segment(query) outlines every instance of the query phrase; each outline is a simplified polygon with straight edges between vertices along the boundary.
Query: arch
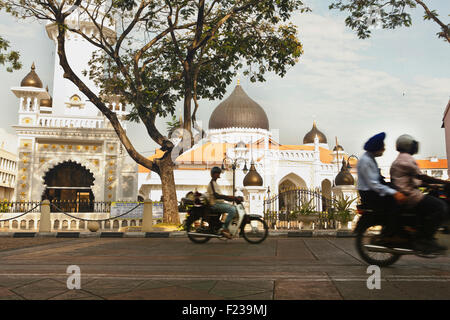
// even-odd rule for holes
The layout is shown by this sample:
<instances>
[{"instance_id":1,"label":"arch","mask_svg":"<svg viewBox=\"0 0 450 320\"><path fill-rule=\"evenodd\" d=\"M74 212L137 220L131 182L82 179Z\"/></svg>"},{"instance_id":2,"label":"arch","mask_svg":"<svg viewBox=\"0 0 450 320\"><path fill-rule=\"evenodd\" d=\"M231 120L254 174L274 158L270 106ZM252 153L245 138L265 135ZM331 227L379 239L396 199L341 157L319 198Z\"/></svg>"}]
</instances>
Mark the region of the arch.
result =
<instances>
[{"instance_id":1,"label":"arch","mask_svg":"<svg viewBox=\"0 0 450 320\"><path fill-rule=\"evenodd\" d=\"M18 229L19 225L17 220L13 220L12 223L12 229Z\"/></svg>"},{"instance_id":2,"label":"arch","mask_svg":"<svg viewBox=\"0 0 450 320\"><path fill-rule=\"evenodd\" d=\"M324 179L321 183L321 188L323 196L329 199L331 198L331 191L332 185L330 180L326 179Z\"/></svg>"},{"instance_id":3,"label":"arch","mask_svg":"<svg viewBox=\"0 0 450 320\"><path fill-rule=\"evenodd\" d=\"M56 230L59 229L60 224L59 221L60 220L54 220L53 230L54 229Z\"/></svg>"},{"instance_id":4,"label":"arch","mask_svg":"<svg viewBox=\"0 0 450 320\"><path fill-rule=\"evenodd\" d=\"M119 229L120 225L119 227L119 221L118 220L114 220L113 225L113 229Z\"/></svg>"},{"instance_id":5,"label":"arch","mask_svg":"<svg viewBox=\"0 0 450 320\"><path fill-rule=\"evenodd\" d=\"M111 229L111 224L109 220L107 220L106 222L105 220L104 228L107 229Z\"/></svg>"},{"instance_id":6,"label":"arch","mask_svg":"<svg viewBox=\"0 0 450 320\"><path fill-rule=\"evenodd\" d=\"M128 224L127 220L122 220L122 225L120 226L125 227L129 226L128 225Z\"/></svg>"},{"instance_id":7,"label":"arch","mask_svg":"<svg viewBox=\"0 0 450 320\"><path fill-rule=\"evenodd\" d=\"M82 156L71 154L62 158L60 157L64 155L59 155L58 158L52 159L46 162L35 171L35 175L39 180L41 182L36 184L36 187L33 191L33 195L37 198L41 196L46 188L44 178L49 171L60 164L69 161L77 163L87 170L93 175L94 179L94 183L91 187L92 192L94 198L98 201L104 201L104 195L101 189L102 185L102 180L103 178L99 169L93 164Z\"/></svg>"},{"instance_id":8,"label":"arch","mask_svg":"<svg viewBox=\"0 0 450 320\"><path fill-rule=\"evenodd\" d=\"M86 222L84 220L80 220L79 225L79 229L85 229L86 227Z\"/></svg>"},{"instance_id":9,"label":"arch","mask_svg":"<svg viewBox=\"0 0 450 320\"><path fill-rule=\"evenodd\" d=\"M21 220L20 223L20 229L27 229L27 225L26 220Z\"/></svg>"},{"instance_id":10,"label":"arch","mask_svg":"<svg viewBox=\"0 0 450 320\"><path fill-rule=\"evenodd\" d=\"M307 184L306 184L305 180L296 174L291 172L280 180L278 184L279 188L279 192L281 192L280 187L284 182L288 181L290 181L285 184L287 185L292 184L294 187L299 188L307 188Z\"/></svg>"},{"instance_id":11,"label":"arch","mask_svg":"<svg viewBox=\"0 0 450 320\"><path fill-rule=\"evenodd\" d=\"M34 219L33 221L32 219L28 221L28 229L32 229L31 230L35 228L34 223Z\"/></svg>"},{"instance_id":12,"label":"arch","mask_svg":"<svg viewBox=\"0 0 450 320\"><path fill-rule=\"evenodd\" d=\"M135 220L131 220L130 222L130 226L136 226L136 221Z\"/></svg>"},{"instance_id":13,"label":"arch","mask_svg":"<svg viewBox=\"0 0 450 320\"><path fill-rule=\"evenodd\" d=\"M76 220L71 220L70 225L70 229L75 230L73 229L77 229L77 224Z\"/></svg>"},{"instance_id":14,"label":"arch","mask_svg":"<svg viewBox=\"0 0 450 320\"><path fill-rule=\"evenodd\" d=\"M282 193L286 191L299 188L307 188L307 185L304 179L297 175L291 172L280 180L278 184L278 191L280 195L278 203L279 210L285 210L286 208L290 208L294 207L296 202L294 193Z\"/></svg>"},{"instance_id":15,"label":"arch","mask_svg":"<svg viewBox=\"0 0 450 320\"><path fill-rule=\"evenodd\" d=\"M69 226L68 221L67 220L63 220L62 224L62 228L63 230L67 230Z\"/></svg>"}]
</instances>

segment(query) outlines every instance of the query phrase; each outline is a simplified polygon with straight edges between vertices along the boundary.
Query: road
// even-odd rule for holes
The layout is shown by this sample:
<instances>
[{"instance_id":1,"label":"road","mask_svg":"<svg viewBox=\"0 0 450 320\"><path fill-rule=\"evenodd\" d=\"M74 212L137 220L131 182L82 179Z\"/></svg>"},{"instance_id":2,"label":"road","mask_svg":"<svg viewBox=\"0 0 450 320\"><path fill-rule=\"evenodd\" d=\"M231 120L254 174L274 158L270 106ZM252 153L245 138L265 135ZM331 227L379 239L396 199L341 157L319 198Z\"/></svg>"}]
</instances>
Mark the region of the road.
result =
<instances>
[{"instance_id":1,"label":"road","mask_svg":"<svg viewBox=\"0 0 450 320\"><path fill-rule=\"evenodd\" d=\"M126 238L114 239L100 238L70 239L55 239L41 243L35 239L29 247L0 250L0 299L155 299L221 300L225 299L264 300L300 300L405 299L450 299L450 254L434 259L425 259L412 256L404 256L393 266L381 269L380 289L367 289L367 279L371 274L367 273L368 265L361 260L355 250L352 238L281 238L271 237L261 244L252 246L241 239L223 241L215 239L205 244L193 244L186 238ZM67 287L67 268L72 265L80 267L81 288L70 291ZM449 245L448 236L440 240ZM8 241L22 241L22 239L11 239Z\"/></svg>"}]
</instances>

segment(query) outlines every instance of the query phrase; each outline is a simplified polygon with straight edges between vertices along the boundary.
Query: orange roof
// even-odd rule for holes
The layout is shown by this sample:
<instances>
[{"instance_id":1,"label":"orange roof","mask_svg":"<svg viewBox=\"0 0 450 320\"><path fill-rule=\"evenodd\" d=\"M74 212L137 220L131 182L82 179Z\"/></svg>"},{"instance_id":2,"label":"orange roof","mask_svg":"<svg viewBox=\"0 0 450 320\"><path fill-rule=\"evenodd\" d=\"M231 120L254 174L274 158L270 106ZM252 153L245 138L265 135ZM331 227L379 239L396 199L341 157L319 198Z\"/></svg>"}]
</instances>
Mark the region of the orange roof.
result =
<instances>
[{"instance_id":1,"label":"orange roof","mask_svg":"<svg viewBox=\"0 0 450 320\"><path fill-rule=\"evenodd\" d=\"M159 158L161 158L163 156L164 152L159 149L157 149L156 151L155 149L155 154L149 157L147 157L147 159L152 160ZM150 170L146 168L141 165L138 166L138 173L145 172L143 173L150 172Z\"/></svg>"},{"instance_id":2,"label":"orange roof","mask_svg":"<svg viewBox=\"0 0 450 320\"><path fill-rule=\"evenodd\" d=\"M221 163L225 156L227 148L233 148L235 144L225 143L216 143L208 142L204 144L191 150L186 152L179 156L176 160L177 163L193 163L197 164L214 163Z\"/></svg>"},{"instance_id":3,"label":"orange roof","mask_svg":"<svg viewBox=\"0 0 450 320\"><path fill-rule=\"evenodd\" d=\"M438 159L437 161L423 160L416 160L417 163L420 169L444 169L448 168L447 161L447 159Z\"/></svg>"}]
</instances>

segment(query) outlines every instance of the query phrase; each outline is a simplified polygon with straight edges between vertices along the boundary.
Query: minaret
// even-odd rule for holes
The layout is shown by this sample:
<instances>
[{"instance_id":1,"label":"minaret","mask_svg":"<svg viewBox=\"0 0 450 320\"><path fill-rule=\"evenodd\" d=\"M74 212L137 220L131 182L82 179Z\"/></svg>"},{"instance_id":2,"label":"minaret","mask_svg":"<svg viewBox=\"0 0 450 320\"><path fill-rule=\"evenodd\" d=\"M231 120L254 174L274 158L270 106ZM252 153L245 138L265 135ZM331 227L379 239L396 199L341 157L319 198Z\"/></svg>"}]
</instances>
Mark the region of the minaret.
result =
<instances>
[{"instance_id":1,"label":"minaret","mask_svg":"<svg viewBox=\"0 0 450 320\"><path fill-rule=\"evenodd\" d=\"M43 87L42 82L36 72L36 68L34 62L31 67L31 71L25 76L21 82L20 87L15 87L11 88L12 92L19 98L19 112L18 110L19 118L19 125L28 125L33 126L37 125L38 118L40 107L40 99L51 99L48 93Z\"/></svg>"},{"instance_id":2,"label":"minaret","mask_svg":"<svg viewBox=\"0 0 450 320\"><path fill-rule=\"evenodd\" d=\"M68 79L64 79L64 72L59 62L57 42L58 29L56 23L49 23L46 27L47 34L55 43L55 54L53 84L53 115L58 116L72 116L95 117L102 116L99 111L77 87ZM95 94L99 94L99 88L95 85L94 81L90 80L88 75L84 76L83 71L89 71L88 62L91 60L93 52L98 49L78 34L71 32L66 32L65 49L68 62L75 73ZM66 20L66 23L72 28L80 29L85 34L91 37L98 36L98 30L93 23L88 18L83 19L83 14L79 14L76 9ZM104 27L104 33L112 43L115 38L114 26L109 25ZM114 100L114 109L116 109L116 104L121 113L123 106Z\"/></svg>"}]
</instances>

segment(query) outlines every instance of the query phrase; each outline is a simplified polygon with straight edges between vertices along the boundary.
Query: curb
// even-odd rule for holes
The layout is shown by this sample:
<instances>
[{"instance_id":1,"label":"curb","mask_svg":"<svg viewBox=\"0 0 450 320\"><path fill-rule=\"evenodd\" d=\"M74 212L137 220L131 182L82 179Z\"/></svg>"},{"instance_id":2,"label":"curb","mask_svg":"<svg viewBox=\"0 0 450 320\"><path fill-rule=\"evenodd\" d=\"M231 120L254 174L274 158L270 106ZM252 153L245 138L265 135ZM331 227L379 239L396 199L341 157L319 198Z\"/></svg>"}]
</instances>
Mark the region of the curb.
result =
<instances>
[{"instance_id":1,"label":"curb","mask_svg":"<svg viewBox=\"0 0 450 320\"><path fill-rule=\"evenodd\" d=\"M0 237L27 238L42 238L46 237L67 238L183 238L188 237L184 231L174 231L170 232L164 231L157 231L155 232L0 232ZM275 230L269 231L269 237L306 237L310 238L325 237L331 237L342 238L355 237L353 230L308 230L286 231Z\"/></svg>"}]
</instances>

